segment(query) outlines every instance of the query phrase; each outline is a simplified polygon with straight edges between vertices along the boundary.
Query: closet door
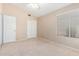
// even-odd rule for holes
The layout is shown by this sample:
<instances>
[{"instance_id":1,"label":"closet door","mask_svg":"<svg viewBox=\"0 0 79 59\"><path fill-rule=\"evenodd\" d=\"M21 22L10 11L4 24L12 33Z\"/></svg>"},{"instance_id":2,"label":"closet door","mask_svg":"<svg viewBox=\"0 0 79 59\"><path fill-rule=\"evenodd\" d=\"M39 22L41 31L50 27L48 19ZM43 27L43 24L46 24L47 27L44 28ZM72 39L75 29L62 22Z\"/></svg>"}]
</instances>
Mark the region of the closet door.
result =
<instances>
[{"instance_id":1,"label":"closet door","mask_svg":"<svg viewBox=\"0 0 79 59\"><path fill-rule=\"evenodd\" d=\"M70 11L64 14L60 15L56 18L58 18L58 24L57 22L58 26L58 28L57 26L58 30L57 28L58 34L59 35L66 37L75 38L79 38L79 10L75 10L71 12Z\"/></svg>"},{"instance_id":2,"label":"closet door","mask_svg":"<svg viewBox=\"0 0 79 59\"><path fill-rule=\"evenodd\" d=\"M70 25L69 27L70 23L70 20L68 16L66 15L61 15L57 17L57 35L60 36L69 37L69 29Z\"/></svg>"},{"instance_id":3,"label":"closet door","mask_svg":"<svg viewBox=\"0 0 79 59\"><path fill-rule=\"evenodd\" d=\"M3 17L4 23L4 30L3 35L4 33L3 38L3 42L5 43L12 42L16 41L16 17L12 16L4 15L4 19Z\"/></svg>"},{"instance_id":4,"label":"closet door","mask_svg":"<svg viewBox=\"0 0 79 59\"><path fill-rule=\"evenodd\" d=\"M2 43L2 16L0 14L0 46Z\"/></svg>"},{"instance_id":5,"label":"closet door","mask_svg":"<svg viewBox=\"0 0 79 59\"><path fill-rule=\"evenodd\" d=\"M79 12L75 12L71 13L71 17L70 15L71 19L70 28L71 29L70 32L71 36L69 37L75 38L79 38Z\"/></svg>"}]
</instances>

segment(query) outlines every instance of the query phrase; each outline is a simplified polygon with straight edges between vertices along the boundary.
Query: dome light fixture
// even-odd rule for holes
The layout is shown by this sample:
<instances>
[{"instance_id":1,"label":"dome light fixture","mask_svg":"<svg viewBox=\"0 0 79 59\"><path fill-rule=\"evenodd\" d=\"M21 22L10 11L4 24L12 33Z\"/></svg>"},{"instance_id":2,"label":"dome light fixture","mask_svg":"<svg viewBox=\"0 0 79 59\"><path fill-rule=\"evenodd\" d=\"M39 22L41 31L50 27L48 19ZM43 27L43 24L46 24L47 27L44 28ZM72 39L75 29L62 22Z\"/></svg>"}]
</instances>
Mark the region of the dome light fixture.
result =
<instances>
[{"instance_id":1,"label":"dome light fixture","mask_svg":"<svg viewBox=\"0 0 79 59\"><path fill-rule=\"evenodd\" d=\"M34 3L30 3L29 6L35 9L39 9L40 8L39 4Z\"/></svg>"}]
</instances>

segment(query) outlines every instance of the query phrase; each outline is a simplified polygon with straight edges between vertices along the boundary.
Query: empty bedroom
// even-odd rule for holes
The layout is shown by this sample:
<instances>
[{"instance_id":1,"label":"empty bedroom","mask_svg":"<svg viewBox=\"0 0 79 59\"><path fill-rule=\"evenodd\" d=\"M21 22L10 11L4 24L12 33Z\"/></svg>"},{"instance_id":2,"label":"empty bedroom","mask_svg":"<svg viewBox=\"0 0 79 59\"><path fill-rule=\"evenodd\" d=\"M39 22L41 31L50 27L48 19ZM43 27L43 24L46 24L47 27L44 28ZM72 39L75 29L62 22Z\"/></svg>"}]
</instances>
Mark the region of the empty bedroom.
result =
<instances>
[{"instance_id":1,"label":"empty bedroom","mask_svg":"<svg viewBox=\"0 0 79 59\"><path fill-rule=\"evenodd\" d=\"M0 3L0 56L79 56L79 27L78 29L79 25L79 3Z\"/></svg>"}]
</instances>

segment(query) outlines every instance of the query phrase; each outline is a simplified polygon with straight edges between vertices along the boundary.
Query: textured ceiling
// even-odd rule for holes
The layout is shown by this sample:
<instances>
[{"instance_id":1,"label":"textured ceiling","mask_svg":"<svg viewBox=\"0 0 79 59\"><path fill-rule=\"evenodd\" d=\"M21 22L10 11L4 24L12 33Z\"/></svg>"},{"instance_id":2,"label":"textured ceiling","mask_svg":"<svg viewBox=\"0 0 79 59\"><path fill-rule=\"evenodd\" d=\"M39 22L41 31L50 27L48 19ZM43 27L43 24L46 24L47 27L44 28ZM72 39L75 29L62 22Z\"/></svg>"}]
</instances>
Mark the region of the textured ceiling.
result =
<instances>
[{"instance_id":1,"label":"textured ceiling","mask_svg":"<svg viewBox=\"0 0 79 59\"><path fill-rule=\"evenodd\" d=\"M25 10L30 14L33 16L38 17L45 15L56 10L66 6L70 4L68 3L38 3L38 4L40 7L40 9L36 9L29 6L29 3L15 3L17 4L12 4L20 7L21 7Z\"/></svg>"}]
</instances>

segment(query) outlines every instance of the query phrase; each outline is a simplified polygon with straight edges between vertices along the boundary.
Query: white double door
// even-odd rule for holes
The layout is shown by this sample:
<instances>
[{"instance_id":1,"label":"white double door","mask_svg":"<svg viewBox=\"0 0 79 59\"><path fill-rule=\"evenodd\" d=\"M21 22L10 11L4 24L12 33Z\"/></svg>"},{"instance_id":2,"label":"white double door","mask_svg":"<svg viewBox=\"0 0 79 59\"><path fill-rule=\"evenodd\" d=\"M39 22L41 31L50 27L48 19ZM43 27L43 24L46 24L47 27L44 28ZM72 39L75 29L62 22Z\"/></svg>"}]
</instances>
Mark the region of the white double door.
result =
<instances>
[{"instance_id":1,"label":"white double door","mask_svg":"<svg viewBox=\"0 0 79 59\"><path fill-rule=\"evenodd\" d=\"M27 21L27 38L36 38L37 36L37 20L33 17L29 17L29 19Z\"/></svg>"},{"instance_id":2,"label":"white double door","mask_svg":"<svg viewBox=\"0 0 79 59\"><path fill-rule=\"evenodd\" d=\"M4 15L2 15L0 20L1 22L0 21L1 25L0 27L2 28L0 28L2 32L0 33L1 35L0 34L1 39L0 37L1 44L2 42L5 43L12 42L16 41L16 17L12 16Z\"/></svg>"}]
</instances>

